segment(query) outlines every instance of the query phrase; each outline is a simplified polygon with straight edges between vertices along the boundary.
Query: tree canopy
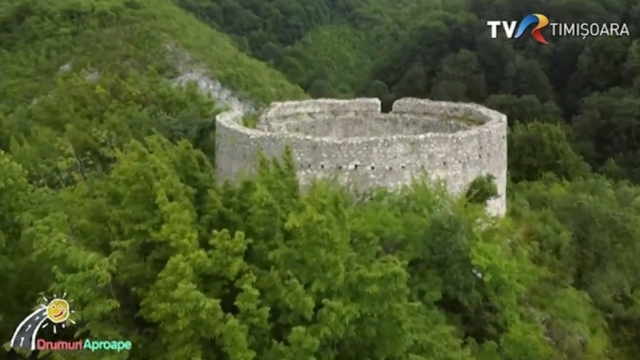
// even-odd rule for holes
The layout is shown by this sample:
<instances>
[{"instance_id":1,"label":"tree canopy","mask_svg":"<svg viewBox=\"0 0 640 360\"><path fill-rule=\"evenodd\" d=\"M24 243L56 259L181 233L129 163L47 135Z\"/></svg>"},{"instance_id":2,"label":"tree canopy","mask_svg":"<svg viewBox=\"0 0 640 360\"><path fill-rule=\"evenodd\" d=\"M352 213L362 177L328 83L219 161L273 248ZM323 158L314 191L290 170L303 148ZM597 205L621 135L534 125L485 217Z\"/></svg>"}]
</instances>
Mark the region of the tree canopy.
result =
<instances>
[{"instance_id":1,"label":"tree canopy","mask_svg":"<svg viewBox=\"0 0 640 360\"><path fill-rule=\"evenodd\" d=\"M638 165L640 114L640 57L637 41L640 6L621 1L538 1L536 10L520 2L486 0L439 2L368 0L278 1L169 0L66 0L48 1L10 0L0 4L0 84L0 305L0 336L8 341L19 322L47 295L66 293L72 301L74 324L55 334L44 328L40 333L47 339L129 340L131 351L59 352L12 350L12 355L46 359L157 360L161 359L244 360L633 360L640 356L640 177ZM478 178L462 196L449 195L442 186L421 180L398 191L378 190L360 195L329 181L317 181L308 191L300 192L291 153L280 159L262 159L257 177L220 185L215 176L215 117L226 105L193 86L175 86L174 78L192 70L202 71L256 107L276 100L328 97L374 96L382 99L386 108L397 98L408 96L481 103L509 115L509 212L503 219L486 215L483 202L495 195L490 178ZM489 39L485 19L519 18L535 10L571 22L628 22L635 38L564 39L545 47L525 40Z\"/></svg>"}]
</instances>

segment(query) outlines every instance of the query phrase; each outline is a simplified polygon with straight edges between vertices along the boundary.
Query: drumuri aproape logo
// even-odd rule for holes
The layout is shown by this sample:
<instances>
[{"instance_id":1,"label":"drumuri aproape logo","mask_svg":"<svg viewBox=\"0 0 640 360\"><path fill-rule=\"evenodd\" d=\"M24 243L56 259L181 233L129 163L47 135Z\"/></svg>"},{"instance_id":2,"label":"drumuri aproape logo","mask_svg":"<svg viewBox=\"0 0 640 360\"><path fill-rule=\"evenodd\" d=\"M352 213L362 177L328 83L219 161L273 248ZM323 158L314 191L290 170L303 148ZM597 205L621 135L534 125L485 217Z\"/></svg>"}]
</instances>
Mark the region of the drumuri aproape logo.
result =
<instances>
[{"instance_id":1,"label":"drumuri aproape logo","mask_svg":"<svg viewBox=\"0 0 640 360\"><path fill-rule=\"evenodd\" d=\"M37 338L39 330L50 326L56 335L58 326L65 328L68 323L75 324L73 320L70 319L70 315L75 312L70 307L71 300L66 300L66 293L61 297L57 297L55 294L51 300L43 296L44 303L40 307L25 318L17 327L12 337L10 344L12 348L22 348L30 350L36 350Z\"/></svg>"}]
</instances>

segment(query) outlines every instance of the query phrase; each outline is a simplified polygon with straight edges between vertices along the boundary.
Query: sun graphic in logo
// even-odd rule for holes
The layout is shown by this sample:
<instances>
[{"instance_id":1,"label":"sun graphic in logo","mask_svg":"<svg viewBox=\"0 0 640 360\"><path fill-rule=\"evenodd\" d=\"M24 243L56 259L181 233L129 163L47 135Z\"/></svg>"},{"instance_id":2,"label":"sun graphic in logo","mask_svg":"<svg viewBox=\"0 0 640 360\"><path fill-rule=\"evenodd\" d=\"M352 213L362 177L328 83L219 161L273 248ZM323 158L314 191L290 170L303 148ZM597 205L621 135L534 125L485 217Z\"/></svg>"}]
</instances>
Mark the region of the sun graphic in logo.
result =
<instances>
[{"instance_id":1,"label":"sun graphic in logo","mask_svg":"<svg viewBox=\"0 0 640 360\"><path fill-rule=\"evenodd\" d=\"M64 329L69 323L76 324L70 317L74 312L70 307L71 300L66 300L66 292L61 298L55 295L50 299L43 297L44 302L23 320L17 327L13 334L10 344L12 348L20 348L32 350L36 350L39 330L50 326L53 330L53 334L57 334L58 326Z\"/></svg>"},{"instance_id":2,"label":"sun graphic in logo","mask_svg":"<svg viewBox=\"0 0 640 360\"><path fill-rule=\"evenodd\" d=\"M70 314L74 313L69 304L71 301L66 299L66 293L61 297L57 297L55 294L51 300L50 300L43 296L44 303L40 307L46 311L45 316L48 321L44 321L41 328L46 328L51 323L53 323L53 330L54 334L57 333L57 325L60 324L62 328L65 328L67 322L75 324L74 320L69 320Z\"/></svg>"}]
</instances>

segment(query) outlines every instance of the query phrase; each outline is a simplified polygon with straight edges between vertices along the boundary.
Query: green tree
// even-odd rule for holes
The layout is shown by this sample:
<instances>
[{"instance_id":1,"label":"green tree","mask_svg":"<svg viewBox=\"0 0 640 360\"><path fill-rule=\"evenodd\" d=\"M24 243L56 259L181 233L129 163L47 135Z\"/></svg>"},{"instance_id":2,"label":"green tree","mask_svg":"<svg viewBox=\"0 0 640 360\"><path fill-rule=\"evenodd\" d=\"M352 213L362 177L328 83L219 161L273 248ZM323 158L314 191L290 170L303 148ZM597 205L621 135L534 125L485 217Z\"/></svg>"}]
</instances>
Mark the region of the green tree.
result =
<instances>
[{"instance_id":1,"label":"green tree","mask_svg":"<svg viewBox=\"0 0 640 360\"><path fill-rule=\"evenodd\" d=\"M613 160L624 172L624 177L636 181L640 180L639 163L640 140L638 127L640 126L640 99L628 90L615 88L603 93L596 93L585 99L579 114L572 121L572 130L578 150L591 165L596 169L606 164L609 159Z\"/></svg>"},{"instance_id":2,"label":"green tree","mask_svg":"<svg viewBox=\"0 0 640 360\"><path fill-rule=\"evenodd\" d=\"M307 91L310 96L314 98L329 98L336 97L336 92L328 81L319 79L313 82Z\"/></svg>"},{"instance_id":3,"label":"green tree","mask_svg":"<svg viewBox=\"0 0 640 360\"><path fill-rule=\"evenodd\" d=\"M486 106L501 112L507 115L510 125L518 123L527 123L532 121L536 121L558 123L562 121L562 111L552 102L541 103L539 99L532 95L517 96L511 95L491 95L486 100Z\"/></svg>"},{"instance_id":4,"label":"green tree","mask_svg":"<svg viewBox=\"0 0 640 360\"><path fill-rule=\"evenodd\" d=\"M580 177L589 176L590 168L580 156L573 151L564 131L559 125L532 122L528 124L516 124L508 135L508 160L510 177L514 181L533 181L541 179L545 174L550 173L554 174L560 178L571 180Z\"/></svg>"},{"instance_id":5,"label":"green tree","mask_svg":"<svg viewBox=\"0 0 640 360\"><path fill-rule=\"evenodd\" d=\"M601 177L566 182L558 183L551 179L536 183L523 183L514 187L521 206L512 208L514 217L526 219L526 235L538 248L535 255L536 262L550 269L566 284L571 284L575 289L586 293L595 304L601 315L596 320L606 319L613 334L612 339L616 346L619 358L631 358L637 351L638 283L638 264L634 257L638 247L637 239L639 210L638 203L638 189L623 183L616 183ZM602 348L607 346L602 339L591 339L595 333L588 336L585 332L582 344Z\"/></svg>"},{"instance_id":6,"label":"green tree","mask_svg":"<svg viewBox=\"0 0 640 360\"><path fill-rule=\"evenodd\" d=\"M41 291L46 289L52 280L46 268L48 264L37 261L32 255L34 245L25 234L31 220L31 210L38 202L44 190L36 189L28 183L26 171L17 163L7 153L0 151L0 285L3 295L0 299L0 332L6 339L10 338L17 324L21 321L23 316L31 311L31 304Z\"/></svg>"},{"instance_id":7,"label":"green tree","mask_svg":"<svg viewBox=\"0 0 640 360\"><path fill-rule=\"evenodd\" d=\"M640 45L637 41L632 43L628 50L625 62L623 66L624 75L624 79L627 85L632 87L635 83L640 77Z\"/></svg>"},{"instance_id":8,"label":"green tree","mask_svg":"<svg viewBox=\"0 0 640 360\"><path fill-rule=\"evenodd\" d=\"M428 88L428 74L425 69L424 65L420 63L416 63L408 70L400 80L398 84L393 87L393 92L396 98L407 97L424 97Z\"/></svg>"},{"instance_id":9,"label":"green tree","mask_svg":"<svg viewBox=\"0 0 640 360\"><path fill-rule=\"evenodd\" d=\"M442 100L465 101L481 102L485 97L485 79L479 66L476 53L466 50L462 50L443 59L441 69L433 80L434 86L431 91L432 98Z\"/></svg>"},{"instance_id":10,"label":"green tree","mask_svg":"<svg viewBox=\"0 0 640 360\"><path fill-rule=\"evenodd\" d=\"M489 200L498 196L499 194L497 188L495 184L495 177L490 174L476 178L472 181L465 195L467 199L470 203L482 204L483 206Z\"/></svg>"}]
</instances>

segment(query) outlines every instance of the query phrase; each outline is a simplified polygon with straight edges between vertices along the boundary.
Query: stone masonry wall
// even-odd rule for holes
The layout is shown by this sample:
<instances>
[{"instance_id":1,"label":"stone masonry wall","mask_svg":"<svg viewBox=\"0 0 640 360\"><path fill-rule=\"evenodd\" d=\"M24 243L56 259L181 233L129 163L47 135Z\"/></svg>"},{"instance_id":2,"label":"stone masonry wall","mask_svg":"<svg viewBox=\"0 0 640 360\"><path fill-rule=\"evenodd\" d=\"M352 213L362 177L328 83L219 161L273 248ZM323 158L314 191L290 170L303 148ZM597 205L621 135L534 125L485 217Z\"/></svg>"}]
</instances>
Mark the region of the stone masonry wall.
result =
<instances>
[{"instance_id":1,"label":"stone masonry wall","mask_svg":"<svg viewBox=\"0 0 640 360\"><path fill-rule=\"evenodd\" d=\"M286 145L291 147L297 167L297 174L302 186L317 178L330 177L363 190L379 187L394 187L408 183L427 174L430 178L443 180L453 194L463 193L476 177L489 173L495 176L500 197L489 202L488 209L492 214L503 215L506 210L507 148L506 144L507 120L505 115L475 104L440 102L416 99L401 99L395 102L391 114L381 114L381 102L377 99L332 100L331 99L274 103L262 114L257 130L242 126L243 112L235 110L218 115L216 133L216 158L217 176L220 181L237 179L242 176L252 176L257 166L257 154L261 152L268 157L280 157ZM331 119L337 126L331 128Z\"/></svg>"}]
</instances>

